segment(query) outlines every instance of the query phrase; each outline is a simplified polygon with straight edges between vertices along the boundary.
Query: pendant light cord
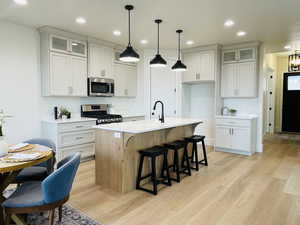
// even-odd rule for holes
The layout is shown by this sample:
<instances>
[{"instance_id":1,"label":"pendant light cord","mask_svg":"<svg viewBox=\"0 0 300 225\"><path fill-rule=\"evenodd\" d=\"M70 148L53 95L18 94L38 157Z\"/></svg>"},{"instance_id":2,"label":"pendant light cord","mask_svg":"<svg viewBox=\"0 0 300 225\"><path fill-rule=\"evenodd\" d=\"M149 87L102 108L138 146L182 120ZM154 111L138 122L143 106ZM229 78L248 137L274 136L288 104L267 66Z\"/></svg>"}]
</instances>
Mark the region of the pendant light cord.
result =
<instances>
[{"instance_id":1,"label":"pendant light cord","mask_svg":"<svg viewBox=\"0 0 300 225\"><path fill-rule=\"evenodd\" d=\"M181 60L180 51L180 32L178 35L178 60Z\"/></svg>"},{"instance_id":2,"label":"pendant light cord","mask_svg":"<svg viewBox=\"0 0 300 225\"><path fill-rule=\"evenodd\" d=\"M131 46L131 32L130 19L130 10L128 10L128 18L129 32L129 39L128 46Z\"/></svg>"},{"instance_id":3,"label":"pendant light cord","mask_svg":"<svg viewBox=\"0 0 300 225\"><path fill-rule=\"evenodd\" d=\"M159 29L159 22L158 24L158 33L157 40L158 40L157 44L158 42L157 47L158 45L157 50L157 54L159 54L159 47L160 49L159 42L159 34L160 36Z\"/></svg>"}]
</instances>

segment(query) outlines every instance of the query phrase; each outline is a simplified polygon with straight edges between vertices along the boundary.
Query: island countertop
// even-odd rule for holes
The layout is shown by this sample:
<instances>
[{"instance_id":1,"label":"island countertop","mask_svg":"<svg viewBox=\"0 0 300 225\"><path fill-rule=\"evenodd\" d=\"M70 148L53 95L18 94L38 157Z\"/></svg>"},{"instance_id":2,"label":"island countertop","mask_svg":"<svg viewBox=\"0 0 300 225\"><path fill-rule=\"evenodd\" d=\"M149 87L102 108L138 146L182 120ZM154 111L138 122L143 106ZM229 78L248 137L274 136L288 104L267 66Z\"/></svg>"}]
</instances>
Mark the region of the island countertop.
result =
<instances>
[{"instance_id":1,"label":"island countertop","mask_svg":"<svg viewBox=\"0 0 300 225\"><path fill-rule=\"evenodd\" d=\"M165 123L162 123L156 119L157 120L148 120L132 121L119 123L115 123L99 125L92 127L94 128L104 130L114 131L119 132L130 133L134 134L143 133L159 130L177 127L196 124L202 123L204 122L199 119L181 118L165 118Z\"/></svg>"}]
</instances>

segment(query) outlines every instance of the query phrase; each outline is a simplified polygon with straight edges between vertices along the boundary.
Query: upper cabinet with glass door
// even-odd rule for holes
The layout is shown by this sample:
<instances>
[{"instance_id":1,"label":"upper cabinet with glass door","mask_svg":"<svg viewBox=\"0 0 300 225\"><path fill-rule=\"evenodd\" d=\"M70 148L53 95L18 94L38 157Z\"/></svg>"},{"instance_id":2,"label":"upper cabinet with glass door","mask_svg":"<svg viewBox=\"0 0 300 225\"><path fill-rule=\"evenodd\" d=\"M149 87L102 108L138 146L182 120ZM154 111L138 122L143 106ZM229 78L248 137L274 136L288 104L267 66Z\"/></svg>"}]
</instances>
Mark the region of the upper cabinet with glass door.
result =
<instances>
[{"instance_id":1,"label":"upper cabinet with glass door","mask_svg":"<svg viewBox=\"0 0 300 225\"><path fill-rule=\"evenodd\" d=\"M70 39L67 38L54 35L50 35L50 49L53 51L58 52L75 55L78 56L87 57L87 43L83 41L79 41Z\"/></svg>"},{"instance_id":2,"label":"upper cabinet with glass door","mask_svg":"<svg viewBox=\"0 0 300 225\"><path fill-rule=\"evenodd\" d=\"M252 47L254 48L242 48L238 49L224 50L223 53L223 62L224 64L229 63L244 62L255 61L256 59L256 48Z\"/></svg>"}]
</instances>

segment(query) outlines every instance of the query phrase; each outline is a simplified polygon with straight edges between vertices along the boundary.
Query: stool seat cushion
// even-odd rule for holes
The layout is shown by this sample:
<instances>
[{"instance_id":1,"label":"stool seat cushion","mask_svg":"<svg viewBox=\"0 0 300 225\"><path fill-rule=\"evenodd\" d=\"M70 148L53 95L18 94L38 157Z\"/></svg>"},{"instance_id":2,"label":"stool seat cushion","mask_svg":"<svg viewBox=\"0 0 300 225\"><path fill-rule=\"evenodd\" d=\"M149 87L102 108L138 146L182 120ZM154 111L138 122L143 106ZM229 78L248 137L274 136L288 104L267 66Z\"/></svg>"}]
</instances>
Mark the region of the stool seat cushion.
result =
<instances>
[{"instance_id":1,"label":"stool seat cushion","mask_svg":"<svg viewBox=\"0 0 300 225\"><path fill-rule=\"evenodd\" d=\"M160 146L155 146L147 149L141 150L140 149L139 153L144 155L147 156L156 156L161 155L168 150L164 147Z\"/></svg>"},{"instance_id":2,"label":"stool seat cushion","mask_svg":"<svg viewBox=\"0 0 300 225\"><path fill-rule=\"evenodd\" d=\"M177 150L185 147L186 146L186 142L184 141L176 141L172 142L165 144L166 147L170 149Z\"/></svg>"},{"instance_id":3,"label":"stool seat cushion","mask_svg":"<svg viewBox=\"0 0 300 225\"><path fill-rule=\"evenodd\" d=\"M193 135L193 136L185 138L186 141L193 142L199 142L204 140L205 138L205 136L199 135Z\"/></svg>"},{"instance_id":4,"label":"stool seat cushion","mask_svg":"<svg viewBox=\"0 0 300 225\"><path fill-rule=\"evenodd\" d=\"M32 207L44 205L45 203L43 199L42 187L41 182L27 182L29 183L25 183L16 189L16 190L2 205L6 208L17 208Z\"/></svg>"},{"instance_id":5,"label":"stool seat cushion","mask_svg":"<svg viewBox=\"0 0 300 225\"><path fill-rule=\"evenodd\" d=\"M38 166L33 166L35 167L31 167L23 169L18 175L15 179L16 183L21 183L29 181L41 181L47 177L48 173L47 174L47 169L46 167Z\"/></svg>"}]
</instances>

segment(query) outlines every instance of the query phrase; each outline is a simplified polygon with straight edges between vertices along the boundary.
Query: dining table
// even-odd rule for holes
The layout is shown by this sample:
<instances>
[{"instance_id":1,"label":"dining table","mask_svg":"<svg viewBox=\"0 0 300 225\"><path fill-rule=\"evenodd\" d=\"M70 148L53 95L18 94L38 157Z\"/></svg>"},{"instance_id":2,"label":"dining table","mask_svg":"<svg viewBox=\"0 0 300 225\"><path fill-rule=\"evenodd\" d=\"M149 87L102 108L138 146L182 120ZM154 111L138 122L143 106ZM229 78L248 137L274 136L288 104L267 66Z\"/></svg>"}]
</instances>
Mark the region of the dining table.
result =
<instances>
[{"instance_id":1,"label":"dining table","mask_svg":"<svg viewBox=\"0 0 300 225\"><path fill-rule=\"evenodd\" d=\"M13 183L16 177L21 171L22 169L34 166L46 161L53 157L53 152L51 148L41 145L36 145L33 145L31 149L22 152L10 153L9 152L8 157L11 154L22 153L26 154L27 153L39 153L40 155L41 156L34 159L26 161L13 161L15 162L4 160L4 158L8 156L1 157L0 159L0 225L4 225L5 223L4 211L2 207L2 203L7 199L4 196L4 192L7 188L9 185ZM24 224L24 222L22 218L16 215L12 215L12 220L17 224Z\"/></svg>"}]
</instances>

